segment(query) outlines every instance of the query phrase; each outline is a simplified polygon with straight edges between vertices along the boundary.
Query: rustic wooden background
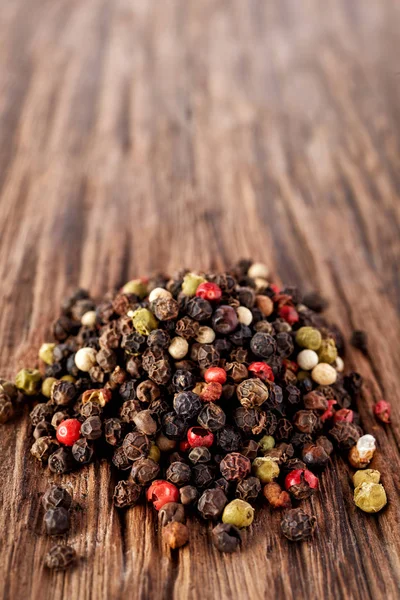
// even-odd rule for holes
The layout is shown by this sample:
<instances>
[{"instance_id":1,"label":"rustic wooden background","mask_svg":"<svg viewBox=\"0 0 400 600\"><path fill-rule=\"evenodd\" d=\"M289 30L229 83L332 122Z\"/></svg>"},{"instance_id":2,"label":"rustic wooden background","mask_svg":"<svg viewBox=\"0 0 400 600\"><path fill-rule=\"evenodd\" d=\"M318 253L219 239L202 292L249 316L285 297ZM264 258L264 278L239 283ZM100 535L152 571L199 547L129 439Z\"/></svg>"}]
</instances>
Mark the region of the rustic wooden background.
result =
<instances>
[{"instance_id":1,"label":"rustic wooden background","mask_svg":"<svg viewBox=\"0 0 400 600\"><path fill-rule=\"evenodd\" d=\"M162 0L0 0L0 374L12 377L20 365L32 364L66 290L79 284L99 294L131 277L177 266L220 267L243 255L266 261L283 281L322 290L331 302L330 315L347 331L365 327L370 338L370 355L366 358L349 348L348 365L361 371L368 381L360 411L365 427L378 438L379 454L372 465L380 469L389 498L389 508L375 518L360 513L353 505L349 469L339 460L322 478L322 492L310 502L320 527L314 541L294 546L279 536L279 515L264 509L246 536L243 553L222 557L209 545L208 529L192 521L190 546L171 556L162 548L153 511L141 506L119 516L110 503L113 485L108 464L95 465L67 479L77 502L70 539L81 557L78 567L64 574L48 574L41 563L51 543L43 534L40 494L47 485L48 473L39 469L29 455L30 429L26 416L0 429L0 588L3 599L223 599L399 598L400 591L399 477L400 269L400 3L393 0ZM382 395L393 403L393 427L378 426L370 413L373 401Z\"/></svg>"}]
</instances>

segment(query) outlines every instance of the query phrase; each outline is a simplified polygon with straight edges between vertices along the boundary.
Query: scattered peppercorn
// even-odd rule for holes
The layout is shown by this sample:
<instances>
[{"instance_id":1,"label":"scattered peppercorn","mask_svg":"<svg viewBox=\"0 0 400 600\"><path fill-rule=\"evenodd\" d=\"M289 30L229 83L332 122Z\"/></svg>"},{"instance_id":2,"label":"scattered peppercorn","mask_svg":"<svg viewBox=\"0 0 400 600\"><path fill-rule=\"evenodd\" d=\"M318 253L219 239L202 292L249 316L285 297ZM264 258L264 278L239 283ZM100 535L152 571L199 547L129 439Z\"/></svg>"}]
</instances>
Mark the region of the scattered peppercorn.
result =
<instances>
[{"instance_id":1,"label":"scattered peppercorn","mask_svg":"<svg viewBox=\"0 0 400 600\"><path fill-rule=\"evenodd\" d=\"M215 546L220 552L233 553L240 547L241 543L241 537L239 529L233 525L229 523L220 523L213 529L212 534L212 539Z\"/></svg>"},{"instance_id":2,"label":"scattered peppercorn","mask_svg":"<svg viewBox=\"0 0 400 600\"><path fill-rule=\"evenodd\" d=\"M315 516L310 516L299 508L287 510L281 522L281 529L283 534L291 541L300 541L309 537L313 534L316 527L316 520Z\"/></svg>"},{"instance_id":3,"label":"scattered peppercorn","mask_svg":"<svg viewBox=\"0 0 400 600\"><path fill-rule=\"evenodd\" d=\"M45 558L45 564L47 568L57 570L63 570L67 568L75 561L76 557L76 552L71 546L58 544L60 545L53 546L48 553Z\"/></svg>"},{"instance_id":4,"label":"scattered peppercorn","mask_svg":"<svg viewBox=\"0 0 400 600\"><path fill-rule=\"evenodd\" d=\"M163 529L162 533L164 542L172 549L176 549L181 547L185 545L188 541L189 537L189 532L187 526L184 524L176 521L172 521L166 525Z\"/></svg>"},{"instance_id":5,"label":"scattered peppercorn","mask_svg":"<svg viewBox=\"0 0 400 600\"><path fill-rule=\"evenodd\" d=\"M60 535L68 531L70 526L70 519L68 510L61 506L53 508L49 508L44 515L44 519L47 535Z\"/></svg>"}]
</instances>

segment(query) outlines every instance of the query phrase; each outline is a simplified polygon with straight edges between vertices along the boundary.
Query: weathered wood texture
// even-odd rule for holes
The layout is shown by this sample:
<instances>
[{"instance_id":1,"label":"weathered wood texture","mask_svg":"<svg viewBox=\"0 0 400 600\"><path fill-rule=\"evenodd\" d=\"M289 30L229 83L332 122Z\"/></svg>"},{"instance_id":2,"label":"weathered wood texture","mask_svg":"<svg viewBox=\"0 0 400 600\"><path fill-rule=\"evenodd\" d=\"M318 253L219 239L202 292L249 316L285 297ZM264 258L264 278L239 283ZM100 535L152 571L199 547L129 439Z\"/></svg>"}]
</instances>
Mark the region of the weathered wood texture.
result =
<instances>
[{"instance_id":1,"label":"weathered wood texture","mask_svg":"<svg viewBox=\"0 0 400 600\"><path fill-rule=\"evenodd\" d=\"M381 470L391 504L381 515L371 518L354 509L349 471L340 460L323 476L321 493L310 502L320 525L315 541L294 546L279 536L279 516L264 508L246 537L242 554L222 557L210 546L207 529L193 521L190 546L168 557L161 545L153 512L141 506L119 516L111 507L112 477L107 464L96 465L68 478L81 509L75 511L70 539L82 558L78 567L65 574L49 574L42 568L42 558L51 543L44 535L39 497L49 478L29 457L29 425L26 417L1 429L0 446L0 588L3 599L114 599L309 598L398 598L400 593L399 527L400 363L399 291L400 177L400 4L393 0L278 0L146 0L0 0L0 372L12 377L19 366L33 363L65 290L80 284L99 294L132 276L180 266L219 267L246 255L266 261L283 281L321 290L331 299L330 315L346 330L366 328L370 341L369 359L349 348L347 365L357 368L369 381L359 407L365 427L377 437L380 451L373 464ZM378 426L371 415L372 402L382 394L393 403L393 427Z\"/></svg>"}]
</instances>

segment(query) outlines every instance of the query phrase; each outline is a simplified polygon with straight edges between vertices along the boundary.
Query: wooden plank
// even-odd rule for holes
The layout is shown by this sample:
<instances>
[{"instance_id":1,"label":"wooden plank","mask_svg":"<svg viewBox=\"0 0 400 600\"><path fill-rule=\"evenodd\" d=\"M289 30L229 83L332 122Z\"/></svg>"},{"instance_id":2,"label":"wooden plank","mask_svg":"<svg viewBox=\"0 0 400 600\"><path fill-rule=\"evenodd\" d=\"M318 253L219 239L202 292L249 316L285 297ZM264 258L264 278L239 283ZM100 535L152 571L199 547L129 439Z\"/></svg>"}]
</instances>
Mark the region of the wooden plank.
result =
<instances>
[{"instance_id":1,"label":"wooden plank","mask_svg":"<svg viewBox=\"0 0 400 600\"><path fill-rule=\"evenodd\" d=\"M400 593L399 524L400 410L397 400L400 367L399 322L400 178L399 174L400 94L397 53L400 34L400 5L390 0L277 2L212 0L194 1L88 0L84 2L39 0L0 2L0 350L0 373L11 378L19 366L33 363L64 293L77 284L91 288L98 295L133 276L161 270L171 271L184 264L196 268L223 267L243 255L265 260L279 278L305 289L318 288L331 300L330 316L346 331L365 327L371 344L367 359L349 348L347 362L366 376L367 384L359 408L365 428L376 435L380 450L372 465L380 469L389 498L388 509L371 518L354 509L349 469L338 459L322 478L322 491L310 504L318 519L319 531L313 542L293 546L279 535L279 516L265 508L259 513L240 554L221 557L209 543L209 530L195 520L190 521L191 543L178 554L165 553L151 509L139 506L120 516L111 507L113 476L107 464L94 465L68 478L77 503L70 538L81 558L78 566L68 573L48 574L41 563L51 543L43 534L40 494L51 478L31 461L27 406L23 418L2 428L0 442L0 590L3 598L96 598L184 599L238 598L398 598ZM393 427L378 426L371 414L372 403L383 394L393 405Z\"/></svg>"}]
</instances>

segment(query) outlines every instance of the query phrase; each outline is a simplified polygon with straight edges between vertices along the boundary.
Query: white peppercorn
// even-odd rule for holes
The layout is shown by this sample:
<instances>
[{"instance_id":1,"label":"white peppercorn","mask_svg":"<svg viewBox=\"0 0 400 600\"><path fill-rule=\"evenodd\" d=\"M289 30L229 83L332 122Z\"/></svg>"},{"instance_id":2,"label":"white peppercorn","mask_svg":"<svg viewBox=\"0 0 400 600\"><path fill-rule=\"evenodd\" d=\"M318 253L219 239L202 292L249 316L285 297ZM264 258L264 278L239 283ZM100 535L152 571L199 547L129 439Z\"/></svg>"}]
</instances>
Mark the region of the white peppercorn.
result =
<instances>
[{"instance_id":1,"label":"white peppercorn","mask_svg":"<svg viewBox=\"0 0 400 600\"><path fill-rule=\"evenodd\" d=\"M308 349L303 349L305 350L300 351L297 357L297 362L300 368L304 370L309 371L313 369L317 365L319 360L316 352Z\"/></svg>"},{"instance_id":2,"label":"white peppercorn","mask_svg":"<svg viewBox=\"0 0 400 600\"><path fill-rule=\"evenodd\" d=\"M337 371L330 365L326 363L320 363L314 367L311 373L312 378L317 384L322 385L331 385L335 383L337 378Z\"/></svg>"},{"instance_id":3,"label":"white peppercorn","mask_svg":"<svg viewBox=\"0 0 400 600\"><path fill-rule=\"evenodd\" d=\"M88 348L84 347L77 351L75 355L75 363L79 370L84 372L88 372L96 363L96 350L92 348Z\"/></svg>"},{"instance_id":4,"label":"white peppercorn","mask_svg":"<svg viewBox=\"0 0 400 600\"><path fill-rule=\"evenodd\" d=\"M168 349L169 354L176 360L183 359L186 355L189 349L189 345L187 341L183 337L177 336L172 339Z\"/></svg>"}]
</instances>

